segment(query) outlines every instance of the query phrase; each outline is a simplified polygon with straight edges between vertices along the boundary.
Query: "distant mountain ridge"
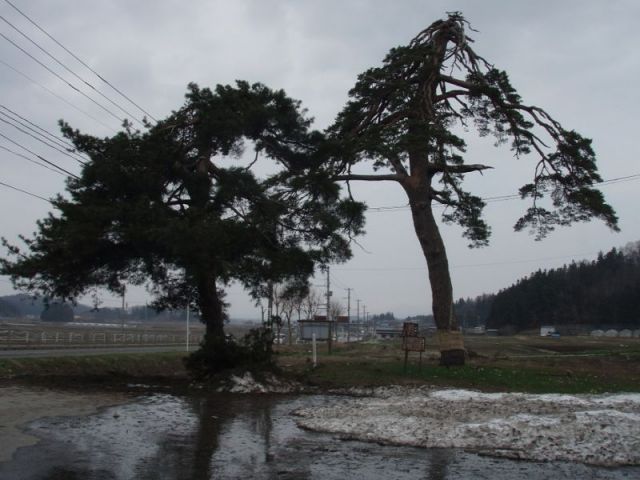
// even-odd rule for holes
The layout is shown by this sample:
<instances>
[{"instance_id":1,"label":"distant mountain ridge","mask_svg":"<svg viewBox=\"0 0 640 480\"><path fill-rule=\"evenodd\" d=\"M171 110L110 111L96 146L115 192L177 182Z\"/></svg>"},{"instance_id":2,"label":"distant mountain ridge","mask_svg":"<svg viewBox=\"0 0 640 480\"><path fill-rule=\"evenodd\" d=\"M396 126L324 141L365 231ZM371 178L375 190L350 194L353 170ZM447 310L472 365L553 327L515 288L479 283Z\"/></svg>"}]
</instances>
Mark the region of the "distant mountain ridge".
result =
<instances>
[{"instance_id":1,"label":"distant mountain ridge","mask_svg":"<svg viewBox=\"0 0 640 480\"><path fill-rule=\"evenodd\" d=\"M43 301L26 294L14 294L0 297L0 316L15 317L31 315L38 316L44 310L44 305Z\"/></svg>"},{"instance_id":2,"label":"distant mountain ridge","mask_svg":"<svg viewBox=\"0 0 640 480\"><path fill-rule=\"evenodd\" d=\"M94 307L78 303L78 305L69 305L72 309L75 316L91 321L103 322L122 321L124 316L124 321L155 321L180 322L186 320L186 311L182 309L157 312L150 307L142 306L132 306L123 313L122 308L113 308L107 307L95 309ZM0 297L0 318L15 318L31 316L41 319L45 310L45 302L40 298L35 298L27 294L16 294ZM199 314L191 311L191 320L199 321ZM68 313L65 318L69 317Z\"/></svg>"}]
</instances>

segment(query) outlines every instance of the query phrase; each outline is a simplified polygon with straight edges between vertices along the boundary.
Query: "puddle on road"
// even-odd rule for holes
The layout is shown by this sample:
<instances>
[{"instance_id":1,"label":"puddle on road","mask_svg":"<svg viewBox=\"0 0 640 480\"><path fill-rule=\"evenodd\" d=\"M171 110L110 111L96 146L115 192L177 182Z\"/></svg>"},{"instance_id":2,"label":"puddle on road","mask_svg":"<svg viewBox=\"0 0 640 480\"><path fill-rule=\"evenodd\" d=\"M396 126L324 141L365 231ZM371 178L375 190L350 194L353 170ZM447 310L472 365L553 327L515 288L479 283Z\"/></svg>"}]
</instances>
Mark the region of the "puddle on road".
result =
<instances>
[{"instance_id":1,"label":"puddle on road","mask_svg":"<svg viewBox=\"0 0 640 480\"><path fill-rule=\"evenodd\" d=\"M290 412L300 407L322 406L341 401L340 397L322 396L212 395L178 396L167 394L152 394L125 405L112 407L87 417L62 417L37 420L29 425L29 432L43 439L38 445L17 450L12 461L0 465L0 477L4 480L129 480L290 479L454 479L529 480L553 478L627 479L640 478L640 467L609 469L561 462L539 463L484 457L457 450L382 446L363 442L340 440L331 435L303 431L296 426Z\"/></svg>"}]
</instances>

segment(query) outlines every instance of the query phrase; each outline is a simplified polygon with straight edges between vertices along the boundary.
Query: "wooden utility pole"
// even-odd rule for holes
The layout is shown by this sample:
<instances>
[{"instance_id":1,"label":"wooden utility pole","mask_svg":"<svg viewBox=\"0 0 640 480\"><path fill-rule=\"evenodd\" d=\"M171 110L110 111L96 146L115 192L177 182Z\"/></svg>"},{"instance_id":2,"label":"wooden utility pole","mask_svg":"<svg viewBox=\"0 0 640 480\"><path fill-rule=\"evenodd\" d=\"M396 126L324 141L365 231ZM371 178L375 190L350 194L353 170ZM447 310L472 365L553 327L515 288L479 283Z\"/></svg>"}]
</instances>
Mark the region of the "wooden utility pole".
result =
<instances>
[{"instance_id":1,"label":"wooden utility pole","mask_svg":"<svg viewBox=\"0 0 640 480\"><path fill-rule=\"evenodd\" d=\"M190 302L188 299L187 303L186 312L186 351L189 352L190 348Z\"/></svg>"},{"instance_id":2,"label":"wooden utility pole","mask_svg":"<svg viewBox=\"0 0 640 480\"><path fill-rule=\"evenodd\" d=\"M348 294L347 297L347 343L351 342L350 341L350 323L351 325L350 316L350 304L351 292L352 288L346 288Z\"/></svg>"},{"instance_id":3,"label":"wooden utility pole","mask_svg":"<svg viewBox=\"0 0 640 480\"><path fill-rule=\"evenodd\" d=\"M126 285L123 284L122 291L122 304L121 313L122 317L121 324L121 329L123 336L125 331L124 323L125 325L125 301L126 289ZM123 344L125 341L124 336L123 337Z\"/></svg>"},{"instance_id":4,"label":"wooden utility pole","mask_svg":"<svg viewBox=\"0 0 640 480\"><path fill-rule=\"evenodd\" d=\"M326 269L326 318L328 322L328 354L332 353L332 336L333 336L331 319L330 300L332 293L330 289L330 268L327 264Z\"/></svg>"}]
</instances>

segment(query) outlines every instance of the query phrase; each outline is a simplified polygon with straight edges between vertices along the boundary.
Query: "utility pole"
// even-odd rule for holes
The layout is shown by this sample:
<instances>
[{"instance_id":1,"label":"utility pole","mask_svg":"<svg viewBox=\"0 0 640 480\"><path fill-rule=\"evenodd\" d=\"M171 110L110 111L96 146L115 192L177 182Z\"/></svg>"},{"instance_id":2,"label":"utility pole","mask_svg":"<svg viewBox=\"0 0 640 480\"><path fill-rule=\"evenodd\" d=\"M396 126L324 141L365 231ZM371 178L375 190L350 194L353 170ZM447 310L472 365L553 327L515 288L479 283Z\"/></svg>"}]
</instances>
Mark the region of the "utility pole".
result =
<instances>
[{"instance_id":1,"label":"utility pole","mask_svg":"<svg viewBox=\"0 0 640 480\"><path fill-rule=\"evenodd\" d=\"M269 280L268 287L268 292L269 298L268 296L267 317L267 322L268 328L271 332L272 328L272 321L273 299L273 283Z\"/></svg>"},{"instance_id":2,"label":"utility pole","mask_svg":"<svg viewBox=\"0 0 640 480\"><path fill-rule=\"evenodd\" d=\"M332 334L333 336L331 319L330 302L330 298L332 294L330 287L330 268L328 264L326 267L326 318L328 322L328 353L332 353Z\"/></svg>"},{"instance_id":3,"label":"utility pole","mask_svg":"<svg viewBox=\"0 0 640 480\"><path fill-rule=\"evenodd\" d=\"M121 325L121 329L123 336L123 343L125 343L124 333L125 331L125 326L124 328L125 320L125 303L126 285L123 284L122 289L122 305L121 312L122 318Z\"/></svg>"},{"instance_id":4,"label":"utility pole","mask_svg":"<svg viewBox=\"0 0 640 480\"><path fill-rule=\"evenodd\" d=\"M363 322L366 326L366 331L370 333L370 329L367 320L366 305L363 304L362 308L363 312Z\"/></svg>"},{"instance_id":5,"label":"utility pole","mask_svg":"<svg viewBox=\"0 0 640 480\"><path fill-rule=\"evenodd\" d=\"M190 346L190 302L188 299L187 303L186 312L186 351L189 352Z\"/></svg>"},{"instance_id":6,"label":"utility pole","mask_svg":"<svg viewBox=\"0 0 640 480\"><path fill-rule=\"evenodd\" d=\"M350 341L350 336L351 322L350 315L351 317L350 310L350 304L351 292L352 288L346 288L348 294L347 299L347 343L351 342Z\"/></svg>"},{"instance_id":7,"label":"utility pole","mask_svg":"<svg viewBox=\"0 0 640 480\"><path fill-rule=\"evenodd\" d=\"M360 323L360 299L357 299L357 322Z\"/></svg>"}]
</instances>

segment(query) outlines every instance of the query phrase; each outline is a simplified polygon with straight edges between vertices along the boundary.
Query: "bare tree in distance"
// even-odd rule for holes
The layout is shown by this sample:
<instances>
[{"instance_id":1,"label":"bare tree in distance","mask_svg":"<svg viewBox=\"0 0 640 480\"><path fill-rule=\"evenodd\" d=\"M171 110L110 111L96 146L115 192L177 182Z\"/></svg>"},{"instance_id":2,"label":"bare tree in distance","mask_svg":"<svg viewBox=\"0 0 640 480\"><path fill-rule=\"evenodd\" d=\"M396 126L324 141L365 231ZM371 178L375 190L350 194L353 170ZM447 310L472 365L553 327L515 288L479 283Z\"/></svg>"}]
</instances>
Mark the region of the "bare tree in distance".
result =
<instances>
[{"instance_id":1,"label":"bare tree in distance","mask_svg":"<svg viewBox=\"0 0 640 480\"><path fill-rule=\"evenodd\" d=\"M284 323L286 323L287 329L287 341L288 345L292 345L293 341L293 332L291 322L294 311L299 310L300 306L301 298L299 295L292 295L283 298L281 309L281 317Z\"/></svg>"},{"instance_id":2,"label":"bare tree in distance","mask_svg":"<svg viewBox=\"0 0 640 480\"><path fill-rule=\"evenodd\" d=\"M313 317L317 314L323 299L321 295L316 289L310 288L308 293L303 299L301 306L301 310L303 315L306 320L313 320Z\"/></svg>"},{"instance_id":3,"label":"bare tree in distance","mask_svg":"<svg viewBox=\"0 0 640 480\"><path fill-rule=\"evenodd\" d=\"M344 306L340 301L336 300L331 300L329 304L329 314L330 318L334 321L346 311Z\"/></svg>"}]
</instances>

